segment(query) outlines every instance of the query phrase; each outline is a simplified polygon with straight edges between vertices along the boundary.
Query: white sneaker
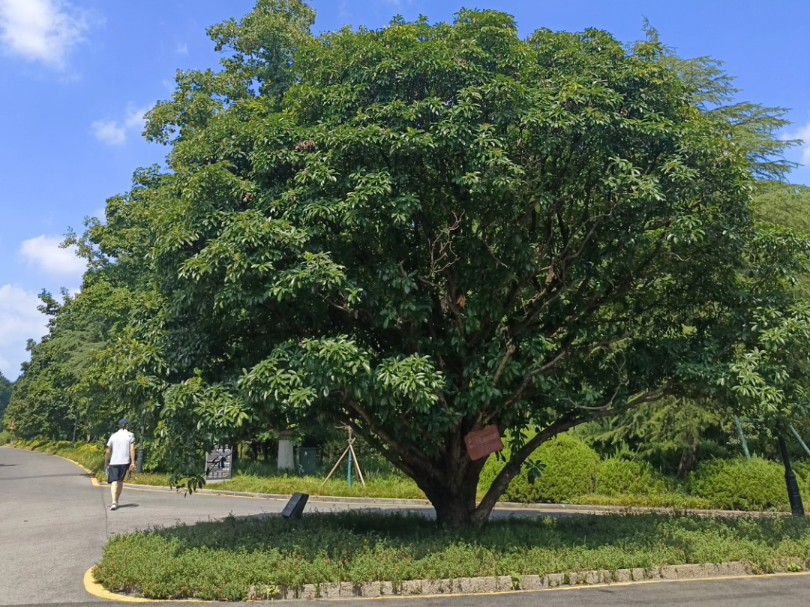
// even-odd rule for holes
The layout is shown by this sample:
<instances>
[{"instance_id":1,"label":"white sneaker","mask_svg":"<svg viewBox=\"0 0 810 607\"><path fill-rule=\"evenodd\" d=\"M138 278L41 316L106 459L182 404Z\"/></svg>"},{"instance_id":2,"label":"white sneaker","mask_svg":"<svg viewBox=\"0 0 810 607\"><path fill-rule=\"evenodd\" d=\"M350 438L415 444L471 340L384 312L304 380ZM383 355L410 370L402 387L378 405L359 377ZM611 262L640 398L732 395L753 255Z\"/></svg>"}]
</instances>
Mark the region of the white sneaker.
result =
<instances>
[{"instance_id":1,"label":"white sneaker","mask_svg":"<svg viewBox=\"0 0 810 607\"><path fill-rule=\"evenodd\" d=\"M113 503L110 507L110 511L114 511L117 510L118 506L117 504Z\"/></svg>"}]
</instances>

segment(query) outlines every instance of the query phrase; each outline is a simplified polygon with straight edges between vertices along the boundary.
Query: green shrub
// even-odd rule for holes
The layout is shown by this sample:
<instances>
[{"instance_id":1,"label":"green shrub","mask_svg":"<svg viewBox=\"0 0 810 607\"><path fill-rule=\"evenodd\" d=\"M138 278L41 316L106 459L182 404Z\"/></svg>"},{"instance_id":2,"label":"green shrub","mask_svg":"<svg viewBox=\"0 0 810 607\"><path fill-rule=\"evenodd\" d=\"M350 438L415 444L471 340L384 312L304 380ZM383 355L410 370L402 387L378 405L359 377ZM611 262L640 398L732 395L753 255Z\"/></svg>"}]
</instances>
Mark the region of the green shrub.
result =
<instances>
[{"instance_id":1,"label":"green shrub","mask_svg":"<svg viewBox=\"0 0 810 607\"><path fill-rule=\"evenodd\" d=\"M6 431L1 431L0 434L0 445L4 445L10 443L12 439L10 432Z\"/></svg>"},{"instance_id":2,"label":"green shrub","mask_svg":"<svg viewBox=\"0 0 810 607\"><path fill-rule=\"evenodd\" d=\"M103 471L104 467L104 459L105 449L97 444L80 444L72 445L68 442L68 446L62 448L56 451L57 454L72 460L93 472L99 473Z\"/></svg>"},{"instance_id":3,"label":"green shrub","mask_svg":"<svg viewBox=\"0 0 810 607\"><path fill-rule=\"evenodd\" d=\"M648 463L613 457L600 463L596 490L598 494L611 497L629 495L656 495L665 492L667 487L665 479Z\"/></svg>"},{"instance_id":4,"label":"green shrub","mask_svg":"<svg viewBox=\"0 0 810 607\"><path fill-rule=\"evenodd\" d=\"M559 503L569 502L577 496L594 493L599 466L599 458L596 452L584 443L568 435L561 435L545 443L531 456L521 472L512 482L502 498L503 500L526 503L536 503L540 502ZM492 456L483 469L479 486L482 491L486 490L505 464ZM535 477L539 465L539 478Z\"/></svg>"},{"instance_id":5,"label":"green shrub","mask_svg":"<svg viewBox=\"0 0 810 607\"><path fill-rule=\"evenodd\" d=\"M747 510L787 510L788 500L784 476L784 468L779 464L755 457L750 460L742 458L731 460L712 460L701 465L689 481L689 490L692 495L707 499L717 508Z\"/></svg>"}]
</instances>

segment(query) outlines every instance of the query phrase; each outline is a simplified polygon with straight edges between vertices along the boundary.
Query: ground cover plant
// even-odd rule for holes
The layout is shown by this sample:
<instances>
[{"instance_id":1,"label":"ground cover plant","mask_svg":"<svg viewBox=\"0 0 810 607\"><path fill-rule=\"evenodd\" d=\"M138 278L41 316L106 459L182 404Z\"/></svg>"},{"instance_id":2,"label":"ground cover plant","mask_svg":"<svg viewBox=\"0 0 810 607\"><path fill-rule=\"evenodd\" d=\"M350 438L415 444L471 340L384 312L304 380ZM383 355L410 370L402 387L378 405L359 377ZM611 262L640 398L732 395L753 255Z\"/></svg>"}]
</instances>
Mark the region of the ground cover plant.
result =
<instances>
[{"instance_id":1,"label":"ground cover plant","mask_svg":"<svg viewBox=\"0 0 810 607\"><path fill-rule=\"evenodd\" d=\"M297 588L307 583L391 581L395 583L412 579L441 579L482 576L540 574L631 568L653 569L668 565L741 561L750 563L756 572L805 569L810 563L810 521L789 517L728 519L649 515L494 520L480 531L438 530L434 521L419 516L385 515L366 512L307 516L297 522L275 517L225 521L144 532L112 539L94 575L107 589L161 599L197 598L216 600L243 600L255 597L258 589L269 594L280 587Z\"/></svg>"}]
</instances>

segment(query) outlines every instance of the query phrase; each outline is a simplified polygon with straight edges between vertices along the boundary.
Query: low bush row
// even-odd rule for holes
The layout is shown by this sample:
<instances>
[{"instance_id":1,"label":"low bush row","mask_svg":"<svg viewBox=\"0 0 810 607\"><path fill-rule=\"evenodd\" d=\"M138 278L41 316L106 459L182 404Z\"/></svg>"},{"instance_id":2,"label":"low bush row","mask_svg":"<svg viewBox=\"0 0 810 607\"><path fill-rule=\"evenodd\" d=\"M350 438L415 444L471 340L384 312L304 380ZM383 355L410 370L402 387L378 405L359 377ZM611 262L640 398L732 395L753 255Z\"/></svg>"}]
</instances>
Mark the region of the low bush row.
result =
<instances>
[{"instance_id":1,"label":"low bush row","mask_svg":"<svg viewBox=\"0 0 810 607\"><path fill-rule=\"evenodd\" d=\"M562 435L540 446L519 476L513 480L503 499L523 503L573 503L601 505L689 508L710 508L744 510L788 510L788 500L783 468L781 464L759 458L707 461L684 483L677 483L663 476L646 462L622 458L600 459L597 453L584 443L568 435ZM491 457L482 473L480 489L486 489L504 466L503 458ZM805 502L810 501L810 466L799 464L795 470Z\"/></svg>"}]
</instances>

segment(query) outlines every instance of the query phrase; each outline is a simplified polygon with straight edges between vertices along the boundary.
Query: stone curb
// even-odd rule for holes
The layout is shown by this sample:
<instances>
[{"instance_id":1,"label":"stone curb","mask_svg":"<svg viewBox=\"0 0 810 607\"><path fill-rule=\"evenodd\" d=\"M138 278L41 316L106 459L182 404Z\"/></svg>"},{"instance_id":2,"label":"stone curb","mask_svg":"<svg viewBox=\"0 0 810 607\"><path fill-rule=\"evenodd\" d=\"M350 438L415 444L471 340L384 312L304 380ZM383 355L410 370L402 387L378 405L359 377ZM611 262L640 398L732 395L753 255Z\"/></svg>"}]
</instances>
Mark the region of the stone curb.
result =
<instances>
[{"instance_id":1,"label":"stone curb","mask_svg":"<svg viewBox=\"0 0 810 607\"><path fill-rule=\"evenodd\" d=\"M390 582L307 584L297 589L269 587L251 587L248 601L290 600L304 600L364 598L368 599L392 597L432 598L444 596L501 595L523 592L535 592L559 589L585 588L591 586L627 585L661 582L705 581L757 576L748 563L732 562L706 565L691 564L663 567L653 572L644 568L622 569L616 571L600 570L543 575L501 576L430 580L407 580L396 583ZM108 600L135 603L165 603L164 599L149 599L109 592L96 582L91 569L85 574L85 588L91 595ZM809 571L761 574L762 577L793 575L808 575ZM210 602L197 599L182 599L183 602L196 603Z\"/></svg>"},{"instance_id":2,"label":"stone curb","mask_svg":"<svg viewBox=\"0 0 810 607\"><path fill-rule=\"evenodd\" d=\"M433 580L407 580L396 583L388 581L384 582L354 583L349 582L316 584L306 584L300 588L266 588L252 587L248 600L293 600L401 597L430 597L454 595L483 595L541 591L565 588L673 581L693 581L751 576L755 575L751 564L740 562L714 564L692 564L665 566L652 571L642 568L611 570L599 570L541 575L497 576Z\"/></svg>"}]
</instances>

